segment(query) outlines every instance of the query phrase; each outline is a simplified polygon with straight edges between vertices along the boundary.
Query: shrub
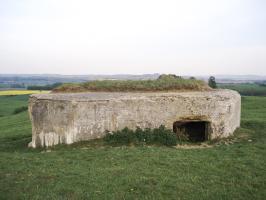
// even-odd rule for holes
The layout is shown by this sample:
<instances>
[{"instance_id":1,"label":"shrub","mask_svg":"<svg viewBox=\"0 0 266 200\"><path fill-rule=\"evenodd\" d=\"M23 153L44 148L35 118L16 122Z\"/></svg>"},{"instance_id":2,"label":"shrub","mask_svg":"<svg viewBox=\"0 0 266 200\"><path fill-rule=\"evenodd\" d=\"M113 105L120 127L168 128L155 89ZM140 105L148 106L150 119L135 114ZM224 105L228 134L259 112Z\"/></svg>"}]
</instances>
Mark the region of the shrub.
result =
<instances>
[{"instance_id":1,"label":"shrub","mask_svg":"<svg viewBox=\"0 0 266 200\"><path fill-rule=\"evenodd\" d=\"M106 133L108 134L104 137L104 141L111 144L126 144L124 145L133 144L159 144L169 146L175 146L177 143L177 139L176 134L171 131L171 130L167 129L163 126L159 126L161 127L153 129L148 129L148 128L143 130L139 128L138 128L134 131L127 128L127 127L121 130L122 131L118 131L111 133Z\"/></svg>"},{"instance_id":2,"label":"shrub","mask_svg":"<svg viewBox=\"0 0 266 200\"><path fill-rule=\"evenodd\" d=\"M27 106L24 106L16 108L13 112L13 114L17 114L25 111L29 109L28 108Z\"/></svg>"},{"instance_id":3,"label":"shrub","mask_svg":"<svg viewBox=\"0 0 266 200\"><path fill-rule=\"evenodd\" d=\"M214 76L210 76L208 80L208 85L212 88L217 88L217 86L216 81Z\"/></svg>"},{"instance_id":4,"label":"shrub","mask_svg":"<svg viewBox=\"0 0 266 200\"><path fill-rule=\"evenodd\" d=\"M172 130L167 129L163 126L161 126L157 129L154 129L154 132L155 138L154 138L157 143L166 145L167 146L173 146L177 144L177 139L176 134L171 131Z\"/></svg>"}]
</instances>

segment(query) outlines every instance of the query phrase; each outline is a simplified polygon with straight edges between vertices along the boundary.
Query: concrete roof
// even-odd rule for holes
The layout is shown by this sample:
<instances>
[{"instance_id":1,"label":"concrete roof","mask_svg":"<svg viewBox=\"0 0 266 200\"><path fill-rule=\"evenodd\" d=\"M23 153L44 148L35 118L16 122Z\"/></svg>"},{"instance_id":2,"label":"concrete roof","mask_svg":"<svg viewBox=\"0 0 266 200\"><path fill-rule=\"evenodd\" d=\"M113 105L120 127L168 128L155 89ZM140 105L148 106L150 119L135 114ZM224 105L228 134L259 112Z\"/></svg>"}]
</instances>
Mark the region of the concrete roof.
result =
<instances>
[{"instance_id":1,"label":"concrete roof","mask_svg":"<svg viewBox=\"0 0 266 200\"><path fill-rule=\"evenodd\" d=\"M218 90L206 91L198 91L176 92L96 92L74 93L57 93L39 94L35 94L31 95L31 98L35 98L41 100L52 100L73 101L93 101L117 99L125 99L140 98L173 97L188 97L209 98L229 98L233 95L237 94L237 92L231 90L223 89L216 89Z\"/></svg>"}]
</instances>

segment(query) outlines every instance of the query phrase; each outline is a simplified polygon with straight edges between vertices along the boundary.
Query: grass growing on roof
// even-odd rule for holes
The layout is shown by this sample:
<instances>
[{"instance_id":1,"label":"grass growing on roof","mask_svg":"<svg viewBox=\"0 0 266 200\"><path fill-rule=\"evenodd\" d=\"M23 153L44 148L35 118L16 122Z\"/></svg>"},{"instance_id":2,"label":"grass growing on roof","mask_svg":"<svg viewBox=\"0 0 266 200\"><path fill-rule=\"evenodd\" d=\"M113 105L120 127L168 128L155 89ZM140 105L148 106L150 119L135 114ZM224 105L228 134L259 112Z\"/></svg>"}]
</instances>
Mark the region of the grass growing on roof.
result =
<instances>
[{"instance_id":1,"label":"grass growing on roof","mask_svg":"<svg viewBox=\"0 0 266 200\"><path fill-rule=\"evenodd\" d=\"M158 79L154 80L113 80L93 81L84 83L76 84L64 84L53 90L53 92L79 92L94 91L113 92L117 92L146 91L171 91L190 90L199 91L206 90L210 89L206 83L202 80L190 79L184 79L180 77L173 75L161 75Z\"/></svg>"}]
</instances>

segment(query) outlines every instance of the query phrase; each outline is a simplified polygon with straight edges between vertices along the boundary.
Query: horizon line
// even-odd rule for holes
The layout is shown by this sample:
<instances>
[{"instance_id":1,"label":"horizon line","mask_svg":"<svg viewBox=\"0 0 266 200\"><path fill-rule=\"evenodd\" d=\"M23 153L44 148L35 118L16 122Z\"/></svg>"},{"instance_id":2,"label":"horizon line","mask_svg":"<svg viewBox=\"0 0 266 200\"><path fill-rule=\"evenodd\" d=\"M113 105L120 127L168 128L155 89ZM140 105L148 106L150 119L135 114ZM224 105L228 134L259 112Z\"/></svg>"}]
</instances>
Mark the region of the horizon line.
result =
<instances>
[{"instance_id":1,"label":"horizon line","mask_svg":"<svg viewBox=\"0 0 266 200\"><path fill-rule=\"evenodd\" d=\"M50 73L0 73L0 75L49 75L66 76L109 76L126 75L136 76L147 75L154 75L169 74L173 74L181 76L194 76L198 77L205 76L250 76L265 77L266 75L252 74L213 74L197 75L185 74L185 75L173 73L142 73L138 74L124 73L104 74L93 73L91 74L68 74Z\"/></svg>"}]
</instances>

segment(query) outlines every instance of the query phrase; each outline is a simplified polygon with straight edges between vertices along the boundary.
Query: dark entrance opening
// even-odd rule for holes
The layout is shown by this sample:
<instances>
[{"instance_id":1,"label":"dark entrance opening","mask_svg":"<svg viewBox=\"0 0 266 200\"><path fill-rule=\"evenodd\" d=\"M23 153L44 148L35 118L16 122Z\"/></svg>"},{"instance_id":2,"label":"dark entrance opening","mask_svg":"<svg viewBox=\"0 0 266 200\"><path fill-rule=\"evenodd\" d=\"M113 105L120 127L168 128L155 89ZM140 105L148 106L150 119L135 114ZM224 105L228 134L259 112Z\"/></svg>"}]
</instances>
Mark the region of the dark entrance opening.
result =
<instances>
[{"instance_id":1,"label":"dark entrance opening","mask_svg":"<svg viewBox=\"0 0 266 200\"><path fill-rule=\"evenodd\" d=\"M208 133L209 123L205 121L178 121L173 123L173 131L179 136L184 136L193 142L200 142L204 141L208 139Z\"/></svg>"}]
</instances>

